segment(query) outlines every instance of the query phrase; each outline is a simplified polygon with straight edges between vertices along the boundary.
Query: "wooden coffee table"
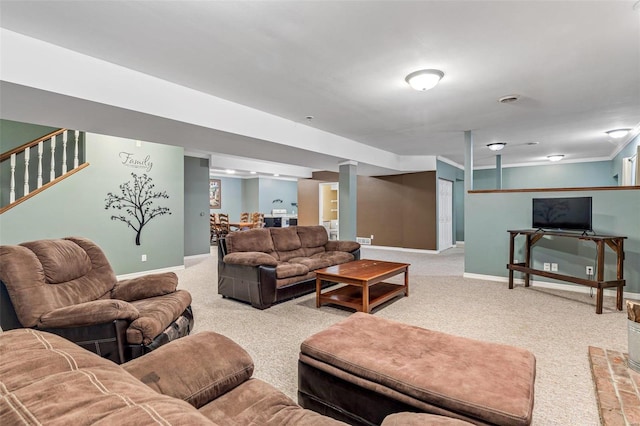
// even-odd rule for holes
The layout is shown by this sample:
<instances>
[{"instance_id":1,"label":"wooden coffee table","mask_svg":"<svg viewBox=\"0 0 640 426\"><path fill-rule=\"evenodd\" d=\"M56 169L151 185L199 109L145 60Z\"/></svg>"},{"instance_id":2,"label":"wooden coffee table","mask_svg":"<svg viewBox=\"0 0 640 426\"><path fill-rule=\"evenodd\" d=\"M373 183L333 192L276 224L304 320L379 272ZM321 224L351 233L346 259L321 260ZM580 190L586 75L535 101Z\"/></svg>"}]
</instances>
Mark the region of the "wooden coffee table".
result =
<instances>
[{"instance_id":1,"label":"wooden coffee table","mask_svg":"<svg viewBox=\"0 0 640 426\"><path fill-rule=\"evenodd\" d=\"M356 260L356 261L316 270L316 307L319 308L322 304L329 303L350 308L370 314L371 309L401 294L409 297L408 270L410 264L366 259ZM322 293L322 281L348 284L340 288ZM402 273L404 273L404 285L386 283L382 281Z\"/></svg>"}]
</instances>

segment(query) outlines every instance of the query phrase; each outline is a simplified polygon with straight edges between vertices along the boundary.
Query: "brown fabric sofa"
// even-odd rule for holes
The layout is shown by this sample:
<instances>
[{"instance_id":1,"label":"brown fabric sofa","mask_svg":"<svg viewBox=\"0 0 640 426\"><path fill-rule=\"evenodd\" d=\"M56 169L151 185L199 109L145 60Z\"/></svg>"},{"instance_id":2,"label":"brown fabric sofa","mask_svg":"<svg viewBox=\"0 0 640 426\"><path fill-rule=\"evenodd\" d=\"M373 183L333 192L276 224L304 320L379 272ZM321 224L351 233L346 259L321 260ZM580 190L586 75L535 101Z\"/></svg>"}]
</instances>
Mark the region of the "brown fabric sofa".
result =
<instances>
[{"instance_id":1,"label":"brown fabric sofa","mask_svg":"<svg viewBox=\"0 0 640 426\"><path fill-rule=\"evenodd\" d=\"M174 341L154 351L122 365L118 365L89 352L59 336L31 329L19 329L0 334L0 425L30 424L83 425L166 425L283 426L290 425L313 426L337 426L346 424L300 407L288 397L268 384L252 377L254 366L250 356L238 345L224 336L211 332L203 332ZM439 425L463 425L457 421L439 416L419 417L412 423L412 413L389 419L389 426L404 424Z\"/></svg>"},{"instance_id":2,"label":"brown fabric sofa","mask_svg":"<svg viewBox=\"0 0 640 426\"><path fill-rule=\"evenodd\" d=\"M274 303L309 293L315 290L315 270L360 259L360 244L352 241L329 241L326 229L322 226L294 226L283 228L263 228L231 233L218 242L218 293L224 296L246 302L259 309L267 309Z\"/></svg>"},{"instance_id":3,"label":"brown fabric sofa","mask_svg":"<svg viewBox=\"0 0 640 426\"><path fill-rule=\"evenodd\" d=\"M117 363L121 363L150 351L170 341L188 334L193 326L190 294L184 290L177 290L177 276L173 273L150 274L142 277L118 281L103 251L93 242L85 238L70 237L62 239L40 240L14 245L0 245L0 326L5 330L27 327L48 331L62 336Z\"/></svg>"}]
</instances>

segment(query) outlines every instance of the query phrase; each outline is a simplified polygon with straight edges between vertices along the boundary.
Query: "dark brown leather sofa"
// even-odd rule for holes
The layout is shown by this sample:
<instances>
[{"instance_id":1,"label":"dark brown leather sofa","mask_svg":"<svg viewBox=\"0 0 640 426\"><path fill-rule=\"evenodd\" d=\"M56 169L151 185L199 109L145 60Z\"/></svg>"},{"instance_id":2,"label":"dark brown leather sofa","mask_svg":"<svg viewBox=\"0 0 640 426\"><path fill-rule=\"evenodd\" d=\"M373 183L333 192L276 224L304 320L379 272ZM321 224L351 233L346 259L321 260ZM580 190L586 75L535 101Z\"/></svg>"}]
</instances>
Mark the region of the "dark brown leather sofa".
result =
<instances>
[{"instance_id":1,"label":"dark brown leather sofa","mask_svg":"<svg viewBox=\"0 0 640 426\"><path fill-rule=\"evenodd\" d=\"M283 228L265 228L234 232L221 239L218 245L218 293L226 297L246 302L259 309L265 309L278 302L315 291L315 270L360 259L360 244L353 241L329 241L326 229L322 226L295 226Z\"/></svg>"}]
</instances>

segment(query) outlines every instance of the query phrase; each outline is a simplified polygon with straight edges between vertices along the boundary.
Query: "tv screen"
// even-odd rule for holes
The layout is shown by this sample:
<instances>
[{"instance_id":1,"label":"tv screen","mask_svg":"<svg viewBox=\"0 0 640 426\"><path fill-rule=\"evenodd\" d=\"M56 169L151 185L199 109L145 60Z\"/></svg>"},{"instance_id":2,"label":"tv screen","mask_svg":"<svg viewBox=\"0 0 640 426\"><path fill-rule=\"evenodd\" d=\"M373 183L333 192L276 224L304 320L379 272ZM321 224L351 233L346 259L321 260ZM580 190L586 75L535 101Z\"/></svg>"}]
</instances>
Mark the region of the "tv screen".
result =
<instances>
[{"instance_id":1,"label":"tv screen","mask_svg":"<svg viewBox=\"0 0 640 426\"><path fill-rule=\"evenodd\" d=\"M592 229L592 197L573 197L569 198L533 198L532 223L532 228L591 231Z\"/></svg>"}]
</instances>

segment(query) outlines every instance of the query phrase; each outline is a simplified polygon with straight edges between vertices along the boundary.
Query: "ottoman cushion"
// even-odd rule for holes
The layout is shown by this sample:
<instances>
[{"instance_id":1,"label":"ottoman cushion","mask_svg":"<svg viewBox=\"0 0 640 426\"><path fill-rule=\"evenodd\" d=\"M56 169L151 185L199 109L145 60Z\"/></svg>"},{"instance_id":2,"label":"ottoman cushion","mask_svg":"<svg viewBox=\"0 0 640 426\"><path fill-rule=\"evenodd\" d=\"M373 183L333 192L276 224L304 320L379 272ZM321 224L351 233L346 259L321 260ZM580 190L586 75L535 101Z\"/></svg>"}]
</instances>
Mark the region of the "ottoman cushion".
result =
<instances>
[{"instance_id":1,"label":"ottoman cushion","mask_svg":"<svg viewBox=\"0 0 640 426\"><path fill-rule=\"evenodd\" d=\"M361 313L356 313L329 328L306 339L301 346L300 361L341 379L354 383L365 383L376 392L386 393L395 398L399 395L410 397L402 402L421 401L428 407L437 407L443 410L432 410L437 413L455 413L464 419L477 420L482 423L502 425L529 425L531 420L534 399L535 357L531 352L515 347L465 338L425 329Z\"/></svg>"}]
</instances>

